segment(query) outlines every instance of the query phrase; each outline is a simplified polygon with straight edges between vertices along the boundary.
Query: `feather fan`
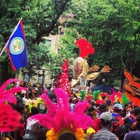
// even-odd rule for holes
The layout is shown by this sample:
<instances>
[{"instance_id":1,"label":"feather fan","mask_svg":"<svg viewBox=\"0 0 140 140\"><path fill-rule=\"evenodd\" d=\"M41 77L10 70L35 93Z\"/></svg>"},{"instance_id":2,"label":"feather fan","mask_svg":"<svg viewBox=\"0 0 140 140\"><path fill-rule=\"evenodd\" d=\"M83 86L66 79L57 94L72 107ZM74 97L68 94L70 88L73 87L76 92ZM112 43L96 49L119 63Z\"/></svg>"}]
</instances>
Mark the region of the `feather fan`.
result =
<instances>
[{"instance_id":1,"label":"feather fan","mask_svg":"<svg viewBox=\"0 0 140 140\"><path fill-rule=\"evenodd\" d=\"M94 91L93 94L94 99L97 99L99 94L102 92L99 90L96 91Z\"/></svg>"},{"instance_id":2,"label":"feather fan","mask_svg":"<svg viewBox=\"0 0 140 140\"><path fill-rule=\"evenodd\" d=\"M84 102L78 102L75 107L75 113L79 114L80 112L80 114L84 113L84 112L87 108L87 102L88 104L87 100L82 101Z\"/></svg>"},{"instance_id":3,"label":"feather fan","mask_svg":"<svg viewBox=\"0 0 140 140\"><path fill-rule=\"evenodd\" d=\"M85 112L87 101L82 102L77 104L76 111L74 112L70 112L70 105L68 101L68 97L66 93L61 89L59 88L60 89L55 89L55 93L57 98L57 106L56 115L52 117L47 114L39 114L31 117L30 119L34 119L39 120L39 123L44 126L50 129L51 128L52 128L57 132L63 129L68 128L72 129L74 132L79 128L85 129L93 124L94 124L92 119L90 119L92 118L83 113ZM47 102L51 103L43 94L42 96L43 98L41 99L46 99L43 101L49 101ZM49 105L48 108L50 107Z\"/></svg>"},{"instance_id":4,"label":"feather fan","mask_svg":"<svg viewBox=\"0 0 140 140\"><path fill-rule=\"evenodd\" d=\"M41 125L49 129L50 129L54 126L52 125L56 125L53 123L55 123L54 118L51 117L45 114L36 114L38 115L34 115L29 118L29 119L33 120L32 119L38 120L40 124Z\"/></svg>"},{"instance_id":5,"label":"feather fan","mask_svg":"<svg viewBox=\"0 0 140 140\"><path fill-rule=\"evenodd\" d=\"M66 111L67 112L68 111L69 113L70 108L68 98L68 96L62 89L58 88L59 89L55 89L54 92L56 94L57 100L57 104L59 109L61 110L61 109Z\"/></svg>"},{"instance_id":6,"label":"feather fan","mask_svg":"<svg viewBox=\"0 0 140 140\"><path fill-rule=\"evenodd\" d=\"M12 94L8 94L6 95L2 95L4 96L0 97L0 104L3 103L7 102L10 103L16 104L17 102L17 101L14 95Z\"/></svg>"},{"instance_id":7,"label":"feather fan","mask_svg":"<svg viewBox=\"0 0 140 140\"><path fill-rule=\"evenodd\" d=\"M20 82L22 80L16 79L11 79L13 78L9 79L3 83L3 84L0 88L0 89L5 90L8 86L10 84L16 82Z\"/></svg>"},{"instance_id":8,"label":"feather fan","mask_svg":"<svg viewBox=\"0 0 140 140\"><path fill-rule=\"evenodd\" d=\"M17 87L7 90L6 89L3 93L7 94L11 93L14 94L18 92L21 92L23 90L27 91L29 89L21 87L19 87L21 86Z\"/></svg>"},{"instance_id":9,"label":"feather fan","mask_svg":"<svg viewBox=\"0 0 140 140\"><path fill-rule=\"evenodd\" d=\"M17 111L13 109L11 105L9 103L17 104L16 103L17 101L14 95L14 93L19 92L24 89L25 91L25 88L19 87L11 88L7 90L8 85L9 85L14 82L18 82L21 80L17 79L10 79L3 83L3 84L0 88L0 132L10 132L15 130L19 128L19 127L23 127L23 125L20 121L22 117Z\"/></svg>"},{"instance_id":10,"label":"feather fan","mask_svg":"<svg viewBox=\"0 0 140 140\"><path fill-rule=\"evenodd\" d=\"M43 99L47 108L47 113L50 117L54 117L56 114L57 108L56 104L53 103L48 96L44 93L44 94L41 95L42 101Z\"/></svg>"},{"instance_id":11,"label":"feather fan","mask_svg":"<svg viewBox=\"0 0 140 140\"><path fill-rule=\"evenodd\" d=\"M0 105L0 123L1 121L0 126L0 132L10 132L15 130L19 128L19 127L23 127L23 124L20 123L20 119L22 118L20 114L15 110L13 110L13 108L8 104L3 103L1 104Z\"/></svg>"}]
</instances>

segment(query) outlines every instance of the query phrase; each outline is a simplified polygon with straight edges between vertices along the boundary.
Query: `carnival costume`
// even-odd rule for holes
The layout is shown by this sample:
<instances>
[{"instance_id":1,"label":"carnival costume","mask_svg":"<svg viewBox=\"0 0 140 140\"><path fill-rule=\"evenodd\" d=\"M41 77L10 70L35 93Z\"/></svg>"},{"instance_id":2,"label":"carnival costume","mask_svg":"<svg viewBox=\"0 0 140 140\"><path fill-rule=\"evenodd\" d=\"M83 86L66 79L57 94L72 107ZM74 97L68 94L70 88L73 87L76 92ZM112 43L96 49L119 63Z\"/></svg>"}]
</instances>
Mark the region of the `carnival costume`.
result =
<instances>
[{"instance_id":1,"label":"carnival costume","mask_svg":"<svg viewBox=\"0 0 140 140\"><path fill-rule=\"evenodd\" d=\"M126 70L124 70L124 74L128 81L128 83L125 83L124 88L125 86L125 92L130 101L136 106L140 106L140 79L133 75L129 72Z\"/></svg>"},{"instance_id":2,"label":"carnival costume","mask_svg":"<svg viewBox=\"0 0 140 140\"><path fill-rule=\"evenodd\" d=\"M83 112L86 110L87 106L87 101L77 103L75 107L75 108L74 112L70 112L70 107L67 94L61 89L55 89L55 93L57 98L57 105L52 102L51 101L47 95L43 94L41 97L46 103L46 105L48 109L48 113L46 114L40 114L32 116L31 119L37 119L41 125L46 127L50 129L49 130L46 135L47 139L48 140L59 140L59 139L63 134L68 133L69 133L75 136L77 140L84 140L84 135L85 137L84 130L86 130L89 126L94 127L90 124L93 124L93 120L88 116Z\"/></svg>"},{"instance_id":3,"label":"carnival costume","mask_svg":"<svg viewBox=\"0 0 140 140\"><path fill-rule=\"evenodd\" d=\"M17 129L19 129L19 127L24 127L22 123L20 121L22 118L22 116L15 110L13 108L11 105L11 104L15 105L17 102L17 101L14 94L18 92L21 92L23 90L27 90L26 88L20 87L14 87L8 86L12 83L16 82L20 82L20 80L18 79L10 79L8 80L4 83L3 84L0 88L0 132L9 132L13 131Z\"/></svg>"},{"instance_id":4,"label":"carnival costume","mask_svg":"<svg viewBox=\"0 0 140 140\"><path fill-rule=\"evenodd\" d=\"M101 71L101 72L94 72L99 70L97 69L101 68L100 67L96 65L92 66L89 70L89 66L86 59L84 58L88 57L89 54L94 54L94 48L92 46L91 42L87 42L87 40L83 38L78 40L75 42L75 46L76 45L79 47L80 51L79 57L74 60L73 63L73 78L71 84L72 88L73 87L80 82L81 78L83 78L88 81L96 79L102 71L103 72L109 72L111 69L107 66L104 67ZM90 72L92 72L91 74L87 74Z\"/></svg>"}]
</instances>

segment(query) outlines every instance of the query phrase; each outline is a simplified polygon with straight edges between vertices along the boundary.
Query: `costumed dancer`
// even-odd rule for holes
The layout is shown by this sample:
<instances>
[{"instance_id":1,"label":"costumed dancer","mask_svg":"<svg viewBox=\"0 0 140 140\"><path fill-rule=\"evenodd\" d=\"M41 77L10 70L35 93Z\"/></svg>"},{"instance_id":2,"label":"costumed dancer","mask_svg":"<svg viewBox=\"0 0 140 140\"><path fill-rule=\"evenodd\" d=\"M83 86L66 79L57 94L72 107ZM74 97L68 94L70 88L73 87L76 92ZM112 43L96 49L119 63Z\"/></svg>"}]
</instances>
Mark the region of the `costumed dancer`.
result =
<instances>
[{"instance_id":1,"label":"costumed dancer","mask_svg":"<svg viewBox=\"0 0 140 140\"><path fill-rule=\"evenodd\" d=\"M35 119L38 120L41 125L44 126L50 130L46 133L47 140L71 140L69 139L78 140L85 140L84 136L85 138L84 130L87 130L87 128L95 126L94 125L94 123L91 117L86 115L84 112L87 108L87 103L86 99L84 102L78 102L75 107L75 109L72 113L70 110L70 107L67 94L61 89L55 89L54 91L56 95L57 99L57 105L51 102L47 95L44 94L41 96L42 98L46 103L48 110L48 114L39 114L31 117L31 119ZM93 134L93 131L92 132Z\"/></svg>"},{"instance_id":2,"label":"costumed dancer","mask_svg":"<svg viewBox=\"0 0 140 140\"><path fill-rule=\"evenodd\" d=\"M101 70L101 72L94 72L99 70L99 66L96 65L92 66L89 70L89 66L86 59L87 58L89 54L94 54L94 50L95 50L92 46L91 42L87 42L87 40L83 38L78 40L75 42L75 46L76 45L79 47L80 51L79 57L74 60L73 65L73 78L71 83L71 87L73 87L80 82L83 77L86 81L90 81L96 79L102 71L103 72L110 72L111 69L107 66L103 66L105 67ZM87 74L90 72L92 72L91 74Z\"/></svg>"},{"instance_id":3,"label":"costumed dancer","mask_svg":"<svg viewBox=\"0 0 140 140\"><path fill-rule=\"evenodd\" d=\"M17 130L20 130L18 129L25 126L21 123L22 118L21 114L14 109L13 110L12 104L15 105L17 104L17 99L16 101L15 93L20 92L23 90L27 91L27 89L19 86L20 87L16 87L6 88L10 86L7 86L12 84L13 83L21 81L18 79L10 79L8 80L4 83L3 84L0 88L0 131L1 133L10 132Z\"/></svg>"}]
</instances>

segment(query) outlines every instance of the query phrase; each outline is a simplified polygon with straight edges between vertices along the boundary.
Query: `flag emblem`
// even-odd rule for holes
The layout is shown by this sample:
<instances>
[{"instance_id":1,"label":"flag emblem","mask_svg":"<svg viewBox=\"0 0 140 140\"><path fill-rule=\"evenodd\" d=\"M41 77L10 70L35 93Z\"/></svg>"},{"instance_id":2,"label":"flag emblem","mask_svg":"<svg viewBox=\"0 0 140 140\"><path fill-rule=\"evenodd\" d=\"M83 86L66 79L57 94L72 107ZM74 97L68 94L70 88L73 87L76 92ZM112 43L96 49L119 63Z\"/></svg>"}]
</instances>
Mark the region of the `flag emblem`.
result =
<instances>
[{"instance_id":1,"label":"flag emblem","mask_svg":"<svg viewBox=\"0 0 140 140\"><path fill-rule=\"evenodd\" d=\"M16 38L13 38L10 44L10 52L15 55L21 54L23 52L24 48L24 43L23 39L19 37L14 37Z\"/></svg>"},{"instance_id":2,"label":"flag emblem","mask_svg":"<svg viewBox=\"0 0 140 140\"><path fill-rule=\"evenodd\" d=\"M22 67L26 67L28 64L27 52L26 47L26 43L24 31L22 20L21 18L18 23L7 42L5 46L6 46L6 51L7 51L11 62L12 68L15 71Z\"/></svg>"}]
</instances>

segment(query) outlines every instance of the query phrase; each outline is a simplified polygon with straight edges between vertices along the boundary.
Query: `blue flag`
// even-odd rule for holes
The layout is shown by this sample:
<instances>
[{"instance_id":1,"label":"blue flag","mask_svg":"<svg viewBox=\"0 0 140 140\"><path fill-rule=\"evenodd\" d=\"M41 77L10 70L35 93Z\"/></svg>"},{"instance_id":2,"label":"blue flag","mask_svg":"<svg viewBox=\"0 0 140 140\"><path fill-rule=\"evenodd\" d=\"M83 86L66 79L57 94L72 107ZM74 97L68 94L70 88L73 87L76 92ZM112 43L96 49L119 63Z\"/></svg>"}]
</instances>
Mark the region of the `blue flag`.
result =
<instances>
[{"instance_id":1,"label":"blue flag","mask_svg":"<svg viewBox=\"0 0 140 140\"><path fill-rule=\"evenodd\" d=\"M22 20L21 18L17 25L10 37L6 45L6 51L7 51L11 62L12 68L15 71L22 67L26 67L28 64L27 54L26 45L24 30Z\"/></svg>"}]
</instances>

